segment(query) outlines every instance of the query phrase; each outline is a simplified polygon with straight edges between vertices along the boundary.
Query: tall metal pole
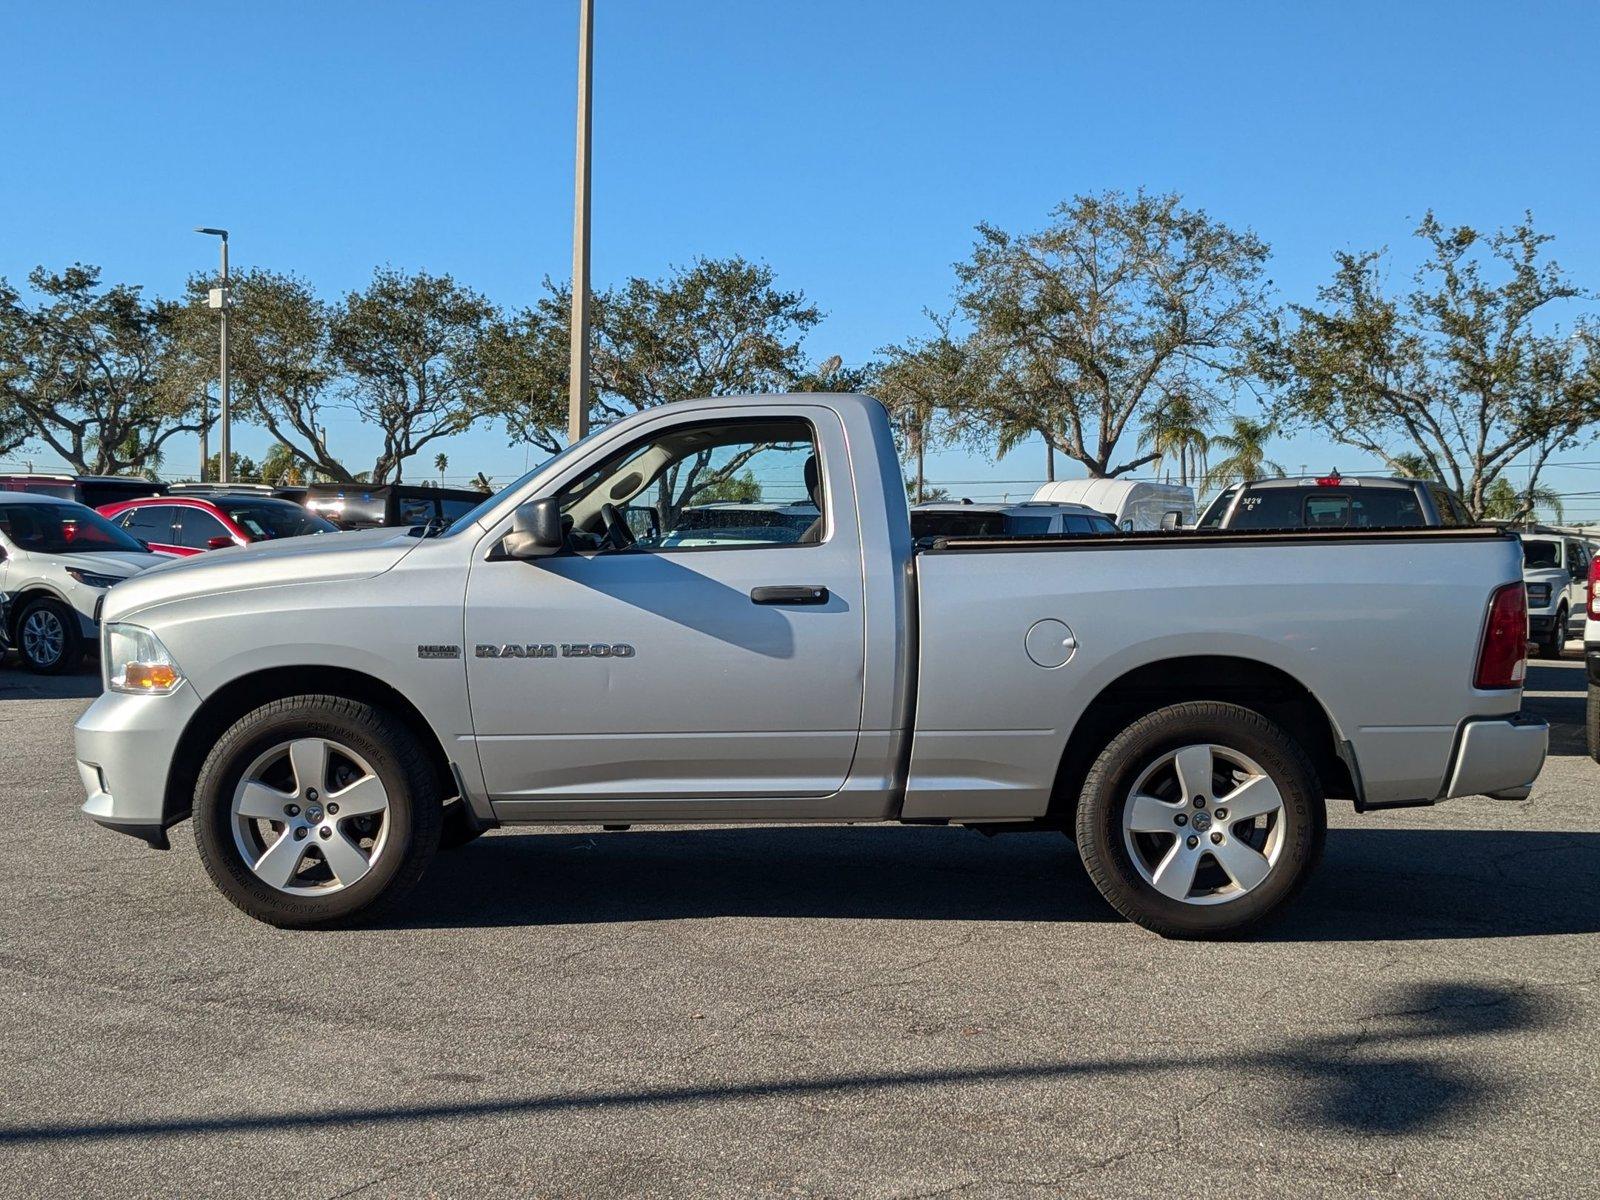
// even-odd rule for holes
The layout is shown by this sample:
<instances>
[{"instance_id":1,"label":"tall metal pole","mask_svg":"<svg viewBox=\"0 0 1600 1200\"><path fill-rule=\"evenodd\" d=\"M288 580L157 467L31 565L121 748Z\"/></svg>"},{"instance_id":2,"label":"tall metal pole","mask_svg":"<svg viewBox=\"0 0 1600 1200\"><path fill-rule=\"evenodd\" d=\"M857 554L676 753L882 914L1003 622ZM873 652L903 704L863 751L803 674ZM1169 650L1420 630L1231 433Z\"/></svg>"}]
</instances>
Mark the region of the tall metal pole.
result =
<instances>
[{"instance_id":1,"label":"tall metal pole","mask_svg":"<svg viewBox=\"0 0 1600 1200\"><path fill-rule=\"evenodd\" d=\"M229 283L228 238L225 232L221 235L221 272L222 306L220 312L220 378L219 382L220 400L220 460L218 481L225 484L231 481L230 421L231 417L229 376Z\"/></svg>"},{"instance_id":2,"label":"tall metal pole","mask_svg":"<svg viewBox=\"0 0 1600 1200\"><path fill-rule=\"evenodd\" d=\"M590 281L590 171L592 89L591 81L593 16L592 0L580 0L574 228L569 374L569 440L575 441L587 435L589 428L587 399L589 391Z\"/></svg>"}]
</instances>

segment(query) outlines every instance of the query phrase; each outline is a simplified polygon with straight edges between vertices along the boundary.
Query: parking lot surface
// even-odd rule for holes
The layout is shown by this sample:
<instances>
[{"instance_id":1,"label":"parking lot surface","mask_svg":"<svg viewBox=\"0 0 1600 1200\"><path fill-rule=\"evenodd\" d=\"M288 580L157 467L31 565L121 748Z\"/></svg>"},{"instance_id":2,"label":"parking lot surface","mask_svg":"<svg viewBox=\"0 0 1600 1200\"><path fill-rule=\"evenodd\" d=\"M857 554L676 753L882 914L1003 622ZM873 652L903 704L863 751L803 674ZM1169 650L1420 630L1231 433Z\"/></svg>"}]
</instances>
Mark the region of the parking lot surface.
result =
<instances>
[{"instance_id":1,"label":"parking lot surface","mask_svg":"<svg viewBox=\"0 0 1600 1200\"><path fill-rule=\"evenodd\" d=\"M0 668L0 776L9 805L0 850L0 1195L965 1196L1593 1195L1600 1192L1594 1130L1600 1129L1600 767L1582 755L1583 668L1570 661L1532 667L1528 706L1555 722L1551 759L1531 799L1517 804L1478 799L1359 817L1337 807L1322 869L1287 917L1253 940L1218 944L1169 943L1112 917L1060 835L981 836L956 829L836 828L499 831L438 859L424 883L379 928L284 933L246 919L209 887L184 826L162 854L83 820L69 728L99 686L93 675L46 681Z\"/></svg>"}]
</instances>

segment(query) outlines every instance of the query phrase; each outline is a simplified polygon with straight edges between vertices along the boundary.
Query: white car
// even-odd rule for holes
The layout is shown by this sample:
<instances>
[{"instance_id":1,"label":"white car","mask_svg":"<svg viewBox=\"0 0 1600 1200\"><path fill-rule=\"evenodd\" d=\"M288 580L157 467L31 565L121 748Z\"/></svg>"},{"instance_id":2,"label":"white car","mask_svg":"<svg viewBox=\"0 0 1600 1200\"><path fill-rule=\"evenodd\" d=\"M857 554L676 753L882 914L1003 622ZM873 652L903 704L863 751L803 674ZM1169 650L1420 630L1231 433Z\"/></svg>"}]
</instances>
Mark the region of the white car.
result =
<instances>
[{"instance_id":1,"label":"white car","mask_svg":"<svg viewBox=\"0 0 1600 1200\"><path fill-rule=\"evenodd\" d=\"M1588 545L1580 538L1555 532L1532 531L1521 534L1524 556L1524 580L1527 585L1531 640L1538 645L1542 657L1559 659L1566 639L1579 635L1583 626L1591 556Z\"/></svg>"},{"instance_id":2,"label":"white car","mask_svg":"<svg viewBox=\"0 0 1600 1200\"><path fill-rule=\"evenodd\" d=\"M9 597L8 633L25 666L38 673L57 674L75 669L82 661L86 648L97 643L100 608L108 588L168 558L157 554L88 507L71 501L25 493L0 494L0 591Z\"/></svg>"},{"instance_id":3,"label":"white car","mask_svg":"<svg viewBox=\"0 0 1600 1200\"><path fill-rule=\"evenodd\" d=\"M1174 484L1118 479L1075 479L1049 482L1040 486L1032 497L1034 501L1084 505L1106 515L1123 531L1157 530L1166 527L1168 513L1177 512L1176 523L1181 526L1194 525L1196 515L1196 500L1193 488Z\"/></svg>"}]
</instances>

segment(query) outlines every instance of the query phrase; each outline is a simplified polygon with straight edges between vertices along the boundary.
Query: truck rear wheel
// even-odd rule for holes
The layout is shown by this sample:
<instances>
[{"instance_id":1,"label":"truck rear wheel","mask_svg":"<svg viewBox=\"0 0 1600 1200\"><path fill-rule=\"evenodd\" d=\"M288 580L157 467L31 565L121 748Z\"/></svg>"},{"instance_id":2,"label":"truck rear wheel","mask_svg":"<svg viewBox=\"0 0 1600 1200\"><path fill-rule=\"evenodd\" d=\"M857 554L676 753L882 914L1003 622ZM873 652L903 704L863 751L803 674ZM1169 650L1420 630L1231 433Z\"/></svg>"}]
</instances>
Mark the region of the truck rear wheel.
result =
<instances>
[{"instance_id":1,"label":"truck rear wheel","mask_svg":"<svg viewBox=\"0 0 1600 1200\"><path fill-rule=\"evenodd\" d=\"M1320 856L1326 829L1325 806L1311 766L1301 749L1282 729L1252 710L1218 702L1187 702L1152 712L1116 736L1095 760L1084 783L1076 817L1077 843L1088 874L1106 900L1128 919L1167 937L1210 937L1240 932L1273 914L1300 889Z\"/></svg>"},{"instance_id":2,"label":"truck rear wheel","mask_svg":"<svg viewBox=\"0 0 1600 1200\"><path fill-rule=\"evenodd\" d=\"M213 882L241 911L279 927L304 928L344 921L394 901L418 880L439 846L441 807L433 772L409 728L381 709L340 696L308 695L276 700L245 715L222 735L201 767L194 802L195 833L200 856Z\"/></svg>"}]
</instances>

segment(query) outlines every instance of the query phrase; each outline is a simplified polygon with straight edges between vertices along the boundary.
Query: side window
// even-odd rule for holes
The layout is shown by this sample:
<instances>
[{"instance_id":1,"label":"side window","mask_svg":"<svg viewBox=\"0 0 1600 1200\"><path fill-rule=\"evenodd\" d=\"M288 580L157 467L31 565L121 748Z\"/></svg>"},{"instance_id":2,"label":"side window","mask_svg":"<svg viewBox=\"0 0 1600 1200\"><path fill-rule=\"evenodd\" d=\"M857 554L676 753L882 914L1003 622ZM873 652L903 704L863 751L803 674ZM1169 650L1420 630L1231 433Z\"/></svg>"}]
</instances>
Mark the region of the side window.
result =
<instances>
[{"instance_id":1,"label":"side window","mask_svg":"<svg viewBox=\"0 0 1600 1200\"><path fill-rule=\"evenodd\" d=\"M1458 504L1446 488L1436 484L1429 484L1428 489L1442 526L1457 527L1467 523L1462 519L1463 515Z\"/></svg>"},{"instance_id":2,"label":"side window","mask_svg":"<svg viewBox=\"0 0 1600 1200\"><path fill-rule=\"evenodd\" d=\"M178 514L173 526L172 543L183 547L203 550L208 548L211 538L230 537L229 531L217 518L201 509L187 506L173 506Z\"/></svg>"},{"instance_id":3,"label":"side window","mask_svg":"<svg viewBox=\"0 0 1600 1200\"><path fill-rule=\"evenodd\" d=\"M580 550L605 545L604 504L612 504L642 549L670 551L813 544L825 537L824 490L814 432L806 421L783 418L720 422L676 428L627 449L565 488L560 503Z\"/></svg>"},{"instance_id":4,"label":"side window","mask_svg":"<svg viewBox=\"0 0 1600 1200\"><path fill-rule=\"evenodd\" d=\"M172 544L171 530L174 506L160 505L151 505L133 509L118 519L118 524L132 536L149 543Z\"/></svg>"}]
</instances>

